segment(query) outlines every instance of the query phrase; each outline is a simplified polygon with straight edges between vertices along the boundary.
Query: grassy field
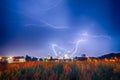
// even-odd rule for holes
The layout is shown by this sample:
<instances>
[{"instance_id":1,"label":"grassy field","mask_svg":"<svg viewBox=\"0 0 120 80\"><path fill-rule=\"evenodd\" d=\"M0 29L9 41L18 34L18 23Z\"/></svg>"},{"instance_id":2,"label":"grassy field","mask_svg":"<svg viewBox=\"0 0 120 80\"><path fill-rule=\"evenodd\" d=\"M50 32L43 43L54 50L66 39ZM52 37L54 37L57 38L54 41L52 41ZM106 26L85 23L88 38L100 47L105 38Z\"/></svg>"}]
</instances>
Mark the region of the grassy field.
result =
<instances>
[{"instance_id":1,"label":"grassy field","mask_svg":"<svg viewBox=\"0 0 120 80\"><path fill-rule=\"evenodd\" d=\"M43 62L37 61L39 62L33 62L17 63L11 64L3 63L5 64L0 64L0 80L120 80L120 62L110 61L82 61L66 62Z\"/></svg>"}]
</instances>

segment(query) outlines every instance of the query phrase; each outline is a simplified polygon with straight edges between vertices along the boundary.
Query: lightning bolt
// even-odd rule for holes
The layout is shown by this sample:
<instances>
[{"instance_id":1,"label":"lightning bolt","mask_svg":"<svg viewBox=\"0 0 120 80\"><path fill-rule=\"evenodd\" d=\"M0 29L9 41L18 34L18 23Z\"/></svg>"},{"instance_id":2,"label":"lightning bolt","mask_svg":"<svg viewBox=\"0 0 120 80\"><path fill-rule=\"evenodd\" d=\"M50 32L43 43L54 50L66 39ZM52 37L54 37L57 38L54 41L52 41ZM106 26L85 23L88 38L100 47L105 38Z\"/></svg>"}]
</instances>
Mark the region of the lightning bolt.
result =
<instances>
[{"instance_id":1,"label":"lightning bolt","mask_svg":"<svg viewBox=\"0 0 120 80\"><path fill-rule=\"evenodd\" d=\"M88 40L82 39L81 39L77 41L75 47L73 51L71 51L69 52L73 54L70 55L70 57L74 57L72 56L77 52L80 42L83 42ZM52 49L56 57L57 56L58 56L57 52L55 48L56 47L60 48L62 50L68 51L66 50L61 48L56 44L52 44ZM64 51L64 53L65 53L65 52Z\"/></svg>"}]
</instances>

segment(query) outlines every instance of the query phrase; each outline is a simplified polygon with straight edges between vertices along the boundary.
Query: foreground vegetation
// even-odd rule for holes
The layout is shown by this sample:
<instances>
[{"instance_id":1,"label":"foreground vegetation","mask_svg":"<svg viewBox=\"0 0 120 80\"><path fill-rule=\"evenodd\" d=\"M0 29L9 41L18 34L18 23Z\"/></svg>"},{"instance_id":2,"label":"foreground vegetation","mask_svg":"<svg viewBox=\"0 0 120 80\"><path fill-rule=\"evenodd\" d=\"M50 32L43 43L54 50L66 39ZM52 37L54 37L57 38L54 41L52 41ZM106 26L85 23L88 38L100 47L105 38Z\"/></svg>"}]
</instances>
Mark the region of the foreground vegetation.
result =
<instances>
[{"instance_id":1,"label":"foreground vegetation","mask_svg":"<svg viewBox=\"0 0 120 80\"><path fill-rule=\"evenodd\" d=\"M66 62L42 62L38 61L40 62L28 62L22 63L6 64L0 64L0 80L120 80L120 63L118 62L102 61L82 61Z\"/></svg>"}]
</instances>

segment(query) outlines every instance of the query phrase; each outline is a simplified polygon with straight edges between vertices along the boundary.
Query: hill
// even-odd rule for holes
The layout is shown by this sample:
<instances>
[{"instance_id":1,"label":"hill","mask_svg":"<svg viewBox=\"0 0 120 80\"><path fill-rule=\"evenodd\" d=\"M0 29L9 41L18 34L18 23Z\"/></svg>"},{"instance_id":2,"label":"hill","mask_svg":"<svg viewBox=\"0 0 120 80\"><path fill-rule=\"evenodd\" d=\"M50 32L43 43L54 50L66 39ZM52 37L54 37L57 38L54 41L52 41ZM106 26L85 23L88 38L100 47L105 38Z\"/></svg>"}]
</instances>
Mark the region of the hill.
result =
<instances>
[{"instance_id":1,"label":"hill","mask_svg":"<svg viewBox=\"0 0 120 80\"><path fill-rule=\"evenodd\" d=\"M103 55L99 57L98 58L98 59L102 59L107 58L107 59L114 58L115 57L120 58L120 53L111 53L109 54Z\"/></svg>"}]
</instances>

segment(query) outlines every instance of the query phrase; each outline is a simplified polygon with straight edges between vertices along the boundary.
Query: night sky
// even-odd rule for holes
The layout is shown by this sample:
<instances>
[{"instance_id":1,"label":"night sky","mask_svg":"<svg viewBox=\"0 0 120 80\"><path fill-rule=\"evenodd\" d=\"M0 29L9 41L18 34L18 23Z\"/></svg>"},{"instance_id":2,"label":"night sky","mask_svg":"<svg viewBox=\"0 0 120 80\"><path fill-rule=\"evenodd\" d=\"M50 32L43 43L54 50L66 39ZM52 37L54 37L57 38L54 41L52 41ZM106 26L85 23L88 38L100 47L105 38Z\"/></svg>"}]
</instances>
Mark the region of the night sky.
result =
<instances>
[{"instance_id":1,"label":"night sky","mask_svg":"<svg viewBox=\"0 0 120 80\"><path fill-rule=\"evenodd\" d=\"M31 56L44 57L48 55L50 55L55 56L55 52L53 50L53 45L57 45L55 49L57 53L64 51L65 52L61 54L67 53L72 54L72 50L73 52L76 46L79 47L73 56L81 56L81 54L85 54L89 56L98 56L109 53L114 52L120 52L120 0L3 0L1 1L0 2L0 56L24 56L27 54ZM79 44L76 43L79 41Z\"/></svg>"}]
</instances>

